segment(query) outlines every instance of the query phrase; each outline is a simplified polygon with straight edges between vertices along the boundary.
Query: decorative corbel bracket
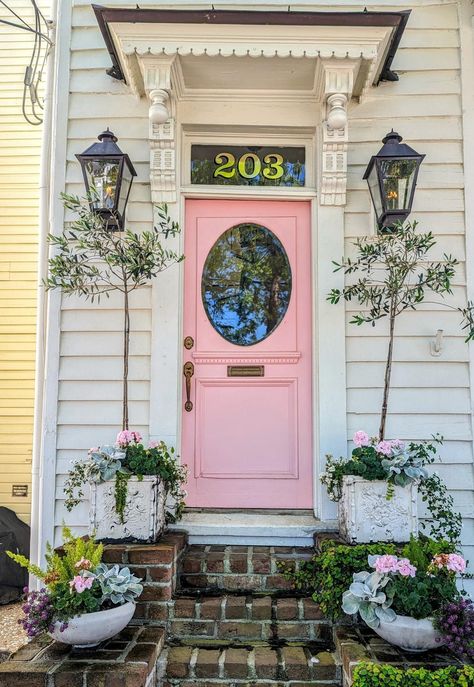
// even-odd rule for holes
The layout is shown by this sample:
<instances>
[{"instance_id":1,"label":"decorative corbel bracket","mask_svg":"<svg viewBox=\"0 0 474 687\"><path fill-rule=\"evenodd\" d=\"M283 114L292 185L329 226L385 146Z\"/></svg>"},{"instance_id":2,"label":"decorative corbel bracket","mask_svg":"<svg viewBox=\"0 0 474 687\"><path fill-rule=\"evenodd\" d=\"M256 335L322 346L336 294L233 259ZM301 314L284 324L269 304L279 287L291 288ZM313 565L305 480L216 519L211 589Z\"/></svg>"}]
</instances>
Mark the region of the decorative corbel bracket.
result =
<instances>
[{"instance_id":1,"label":"decorative corbel bracket","mask_svg":"<svg viewBox=\"0 0 474 687\"><path fill-rule=\"evenodd\" d=\"M176 147L175 122L176 104L172 89L173 71L176 55L153 56L140 60L145 91L150 101L149 114L150 172L151 195L153 203L176 202Z\"/></svg>"},{"instance_id":2,"label":"decorative corbel bracket","mask_svg":"<svg viewBox=\"0 0 474 687\"><path fill-rule=\"evenodd\" d=\"M347 108L353 92L355 80L359 69L359 62L351 60L322 60L321 97L322 105L325 118L321 126L320 203L324 205L346 205L348 128Z\"/></svg>"}]
</instances>

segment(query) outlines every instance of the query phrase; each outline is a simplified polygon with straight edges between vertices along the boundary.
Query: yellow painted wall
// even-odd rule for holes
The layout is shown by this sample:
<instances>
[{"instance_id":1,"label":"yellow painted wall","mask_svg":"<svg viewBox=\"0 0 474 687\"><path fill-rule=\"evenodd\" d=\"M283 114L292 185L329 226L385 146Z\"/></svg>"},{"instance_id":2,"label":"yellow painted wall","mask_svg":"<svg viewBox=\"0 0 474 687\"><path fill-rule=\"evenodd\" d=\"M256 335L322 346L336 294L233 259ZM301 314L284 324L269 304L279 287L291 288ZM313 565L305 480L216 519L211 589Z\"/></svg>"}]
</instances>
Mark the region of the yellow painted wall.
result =
<instances>
[{"instance_id":1,"label":"yellow painted wall","mask_svg":"<svg viewBox=\"0 0 474 687\"><path fill-rule=\"evenodd\" d=\"M21 106L25 68L29 62L33 46L34 34L0 24L0 505L14 509L23 520L29 520L30 512L35 350L35 327L37 274L39 175L41 126L32 126L23 119ZM31 25L34 19L31 3L27 0L11 0L6 3ZM24 485L28 486L28 498L12 496L12 485ZM17 21L1 4L0 19ZM40 1L39 5L43 12L47 11L48 3Z\"/></svg>"}]
</instances>

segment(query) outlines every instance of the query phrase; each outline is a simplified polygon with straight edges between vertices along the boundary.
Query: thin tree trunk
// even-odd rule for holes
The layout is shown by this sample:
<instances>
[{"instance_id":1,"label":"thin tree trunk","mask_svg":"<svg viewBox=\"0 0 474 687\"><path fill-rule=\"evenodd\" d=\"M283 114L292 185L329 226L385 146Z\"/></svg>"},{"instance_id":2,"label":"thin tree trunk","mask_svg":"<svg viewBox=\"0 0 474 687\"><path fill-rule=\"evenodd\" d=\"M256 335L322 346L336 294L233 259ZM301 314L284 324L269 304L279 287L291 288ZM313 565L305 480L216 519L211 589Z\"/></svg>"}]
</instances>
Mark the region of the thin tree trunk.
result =
<instances>
[{"instance_id":1,"label":"thin tree trunk","mask_svg":"<svg viewBox=\"0 0 474 687\"><path fill-rule=\"evenodd\" d=\"M128 281L124 280L124 319L123 342L123 406L122 429L129 429L128 402L128 383L129 361L130 324L129 301L129 296L127 282Z\"/></svg>"},{"instance_id":2,"label":"thin tree trunk","mask_svg":"<svg viewBox=\"0 0 474 687\"><path fill-rule=\"evenodd\" d=\"M394 337L395 315L392 307L391 309L389 331L389 341L385 371L384 382L384 389L379 431L379 441L383 441L384 437L389 395L392 366Z\"/></svg>"}]
</instances>

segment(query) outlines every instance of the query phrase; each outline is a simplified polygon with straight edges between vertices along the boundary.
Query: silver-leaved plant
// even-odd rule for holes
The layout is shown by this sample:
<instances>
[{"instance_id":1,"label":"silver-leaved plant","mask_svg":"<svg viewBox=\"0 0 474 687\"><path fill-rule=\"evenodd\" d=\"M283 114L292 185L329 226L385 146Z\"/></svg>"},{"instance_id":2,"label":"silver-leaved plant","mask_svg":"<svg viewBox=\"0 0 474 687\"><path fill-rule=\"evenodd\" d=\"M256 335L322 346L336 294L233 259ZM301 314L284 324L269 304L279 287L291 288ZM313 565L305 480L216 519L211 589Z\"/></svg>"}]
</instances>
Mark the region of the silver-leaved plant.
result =
<instances>
[{"instance_id":1,"label":"silver-leaved plant","mask_svg":"<svg viewBox=\"0 0 474 687\"><path fill-rule=\"evenodd\" d=\"M101 606L105 601L110 601L116 605L123 605L124 603L133 601L140 595L143 590L143 586L140 579L131 573L128 567L121 568L116 564L109 568L106 564L101 563L91 572L85 572L86 577L93 576L99 583L102 591Z\"/></svg>"},{"instance_id":2,"label":"silver-leaved plant","mask_svg":"<svg viewBox=\"0 0 474 687\"><path fill-rule=\"evenodd\" d=\"M379 627L380 621L391 622L396 618L395 612L390 607L394 598L390 595L390 591L386 589L390 579L388 575L379 573L375 571L371 573L365 571L353 574L353 582L350 586L349 590L343 593L342 607L345 613L349 615L354 615L358 612L362 619L369 627L374 628Z\"/></svg>"}]
</instances>

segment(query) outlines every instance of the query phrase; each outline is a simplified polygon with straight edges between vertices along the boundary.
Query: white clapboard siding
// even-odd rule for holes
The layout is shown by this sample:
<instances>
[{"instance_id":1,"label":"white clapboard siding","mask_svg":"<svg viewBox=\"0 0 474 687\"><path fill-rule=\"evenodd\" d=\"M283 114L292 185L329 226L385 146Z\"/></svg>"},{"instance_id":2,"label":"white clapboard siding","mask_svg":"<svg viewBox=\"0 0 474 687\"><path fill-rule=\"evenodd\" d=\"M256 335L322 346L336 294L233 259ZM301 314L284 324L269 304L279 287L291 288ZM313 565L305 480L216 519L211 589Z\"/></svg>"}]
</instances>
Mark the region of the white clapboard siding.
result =
<instances>
[{"instance_id":1,"label":"white clapboard siding","mask_svg":"<svg viewBox=\"0 0 474 687\"><path fill-rule=\"evenodd\" d=\"M455 3L414 0L408 25L393 64L400 77L398 82L382 83L361 101L349 104L348 191L345 212L346 252L352 252L351 239L374 232L369 195L361 177L371 155L379 150L382 137L394 126L409 144L427 155L420 174L412 217L420 221L420 230L433 230L439 242L432 254L434 260L449 251L460 260L451 305L462 305L465 298L465 238L462 118L458 13ZM465 516L463 540L474 558L474 510L472 467L473 461L468 350L459 327L459 314L445 307L425 303L417 313L405 313L397 324L387 436L412 440L425 439L438 432L445 436L440 473L446 478L457 504ZM113 441L120 422L122 318L119 295L92 306L79 299L63 301L59 399L56 526L64 521L84 533L88 515L86 503L68 514L61 499L63 479L72 460L85 455L90 446ZM133 160L138 172L133 188L128 217L134 229L151 228L153 220L149 188L148 101L134 97L127 86L110 78L104 71L111 64L88 0L74 0L70 82L64 85L70 92L66 171L67 191L82 194L82 176L74 155L87 146L108 125ZM386 346L387 322L358 327L348 323L357 309L355 304L333 306L346 309L348 449L352 433L359 428L375 434L378 425ZM130 397L134 426L146 436L148 430L152 307L151 291L144 289L133 297L130 379ZM179 114L197 123L215 123L213 101L180 103ZM220 0L215 8L286 9L283 0L256 3ZM24 252L14 257L19 274L35 261L32 249L24 243ZM441 357L430 356L430 344L439 328L445 330ZM403 0L379 0L368 5L368 9L405 9ZM304 105L300 120L313 127L319 115L317 105ZM271 103L255 108L255 123L265 125L272 116ZM299 0L291 10L328 9L310 0ZM11 310L0 317L0 337L15 316ZM234 108L225 124L242 124L239 108ZM162 7L196 8L196 4L177 0ZM336 0L330 7L343 10L361 8ZM121 0L109 0L108 6L136 6ZM2 131L14 125L7 112ZM155 0L141 0L140 7L156 6ZM281 124L286 125L284 107ZM19 301L18 292L11 297Z\"/></svg>"}]
</instances>

